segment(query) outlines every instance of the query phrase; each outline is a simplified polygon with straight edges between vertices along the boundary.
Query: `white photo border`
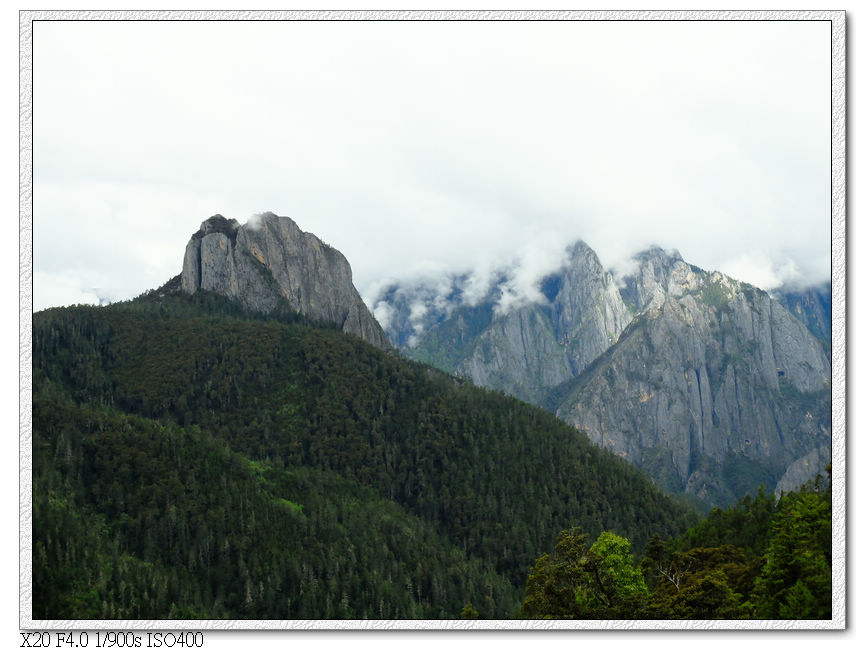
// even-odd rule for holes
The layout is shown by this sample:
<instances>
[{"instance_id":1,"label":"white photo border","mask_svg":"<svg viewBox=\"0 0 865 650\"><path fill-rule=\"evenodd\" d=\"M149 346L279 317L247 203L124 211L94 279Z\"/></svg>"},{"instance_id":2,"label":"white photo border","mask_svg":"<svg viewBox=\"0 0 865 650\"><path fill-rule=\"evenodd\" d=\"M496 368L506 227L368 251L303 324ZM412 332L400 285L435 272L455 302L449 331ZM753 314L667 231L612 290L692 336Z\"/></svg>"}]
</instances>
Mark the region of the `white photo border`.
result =
<instances>
[{"instance_id":1,"label":"white photo border","mask_svg":"<svg viewBox=\"0 0 865 650\"><path fill-rule=\"evenodd\" d=\"M19 495L19 624L22 630L497 630L846 630L847 592L847 566L846 363L846 285L847 281L846 180L846 15L844 11L488 11L332 11L151 11L24 11L19 12ZM391 620L38 620L32 618L32 348L33 264L33 23L39 21L145 21L535 21L827 21L831 23L831 169L832 437L832 620L809 621L760 620L756 621L647 621L641 620L577 621L495 620L491 621Z\"/></svg>"}]
</instances>

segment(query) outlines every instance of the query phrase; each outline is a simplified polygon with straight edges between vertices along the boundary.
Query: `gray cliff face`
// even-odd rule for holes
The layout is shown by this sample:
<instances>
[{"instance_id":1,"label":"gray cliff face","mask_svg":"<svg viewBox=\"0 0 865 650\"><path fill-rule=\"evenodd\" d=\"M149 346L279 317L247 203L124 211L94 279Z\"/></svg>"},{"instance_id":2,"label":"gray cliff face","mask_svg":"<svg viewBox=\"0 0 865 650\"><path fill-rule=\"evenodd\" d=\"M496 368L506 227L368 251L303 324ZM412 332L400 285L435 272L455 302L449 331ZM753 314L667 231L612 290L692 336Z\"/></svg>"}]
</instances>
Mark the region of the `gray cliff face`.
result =
<instances>
[{"instance_id":1,"label":"gray cliff face","mask_svg":"<svg viewBox=\"0 0 865 650\"><path fill-rule=\"evenodd\" d=\"M470 354L457 365L456 374L470 379L477 385L497 389L529 402L538 403L547 389L559 384L573 376L568 356L568 349L558 342L549 315L549 311L538 305L529 305L509 312L505 315L493 320L477 338Z\"/></svg>"},{"instance_id":2,"label":"gray cliff face","mask_svg":"<svg viewBox=\"0 0 865 650\"><path fill-rule=\"evenodd\" d=\"M806 482L814 478L818 473L822 473L831 460L831 449L827 446L813 449L808 453L790 464L784 474L775 487L775 496L780 496L782 492L789 492L797 490Z\"/></svg>"},{"instance_id":3,"label":"gray cliff face","mask_svg":"<svg viewBox=\"0 0 865 650\"><path fill-rule=\"evenodd\" d=\"M772 292L773 297L777 299L789 312L804 323L815 337L822 342L827 351L831 350L831 284L827 282L822 284L805 288L791 288L783 286Z\"/></svg>"},{"instance_id":4,"label":"gray cliff face","mask_svg":"<svg viewBox=\"0 0 865 650\"><path fill-rule=\"evenodd\" d=\"M616 345L585 374L559 404L557 415L644 470L671 491L686 491L712 504L726 503L756 488L762 481L773 487L798 459L829 443L829 364L821 346L804 325L764 292L719 274L683 269L674 262L665 283L675 288L664 296L657 289L657 276L649 274L655 285L643 293L648 309L635 320Z\"/></svg>"},{"instance_id":5,"label":"gray cliff face","mask_svg":"<svg viewBox=\"0 0 865 650\"><path fill-rule=\"evenodd\" d=\"M668 296L680 296L683 292L696 288L697 274L699 270L683 261L677 250L667 252L658 247L652 247L636 255L634 260L639 265L636 272L624 278L624 285L621 290L622 298L638 313L661 306Z\"/></svg>"},{"instance_id":6,"label":"gray cliff face","mask_svg":"<svg viewBox=\"0 0 865 650\"><path fill-rule=\"evenodd\" d=\"M562 272L560 288L552 304L553 322L558 342L567 349L573 375L577 375L619 339L621 334L632 318L610 274L604 270L594 251L581 241L569 248L569 260Z\"/></svg>"},{"instance_id":7,"label":"gray cliff face","mask_svg":"<svg viewBox=\"0 0 865 650\"><path fill-rule=\"evenodd\" d=\"M203 222L199 231L193 235L186 248L181 277L181 289L190 294L201 288L232 298L253 311L272 312L283 298L295 310L313 319L337 324L343 331L357 336L381 348L390 347L383 331L365 305L352 283L351 269L343 254L325 244L312 234L301 231L292 219L266 213L244 225L217 215Z\"/></svg>"},{"instance_id":8,"label":"gray cliff face","mask_svg":"<svg viewBox=\"0 0 865 650\"><path fill-rule=\"evenodd\" d=\"M496 307L508 275L502 272L481 304L469 307L458 306L460 277L455 279L445 295L417 289L403 289L385 296L392 311L391 324L403 324L389 330L392 340L412 342L403 348L408 355L470 379L477 385L499 390L536 404L542 402L546 391L578 374L616 341L632 317L621 297L611 275L603 269L594 251L582 241L570 246L564 267L544 281L548 302L533 303L502 312ZM417 330L408 329L407 323L415 323ZM413 297L406 304L405 295Z\"/></svg>"},{"instance_id":9,"label":"gray cliff face","mask_svg":"<svg viewBox=\"0 0 865 650\"><path fill-rule=\"evenodd\" d=\"M565 267L541 281L544 300L502 313L496 306L501 293L494 285L483 302L461 306L458 282L450 282L446 292L401 288L384 297L393 318L395 340L412 342L402 348L406 354L472 380L475 384L503 391L552 411L596 441L644 470L670 492L692 494L710 505L725 505L764 484L771 488L790 490L814 475L806 475L827 456L830 436L829 363L826 342L813 337L808 305L828 303L828 298L804 293L788 299L799 308L798 318L765 292L716 272L709 273L685 262L678 253L654 247L635 256L635 269L616 284L588 246L580 242L569 248Z\"/></svg>"}]
</instances>

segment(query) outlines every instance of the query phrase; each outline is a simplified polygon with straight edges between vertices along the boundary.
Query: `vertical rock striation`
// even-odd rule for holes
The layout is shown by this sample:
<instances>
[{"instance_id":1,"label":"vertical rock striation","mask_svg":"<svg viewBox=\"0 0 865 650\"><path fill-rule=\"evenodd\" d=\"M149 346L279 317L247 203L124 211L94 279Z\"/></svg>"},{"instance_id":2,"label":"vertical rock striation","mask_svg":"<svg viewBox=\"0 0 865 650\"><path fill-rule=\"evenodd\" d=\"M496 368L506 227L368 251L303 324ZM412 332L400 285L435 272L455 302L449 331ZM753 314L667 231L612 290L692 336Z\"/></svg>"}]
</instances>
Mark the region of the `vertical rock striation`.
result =
<instances>
[{"instance_id":1,"label":"vertical rock striation","mask_svg":"<svg viewBox=\"0 0 865 650\"><path fill-rule=\"evenodd\" d=\"M558 342L566 348L573 376L579 374L593 361L617 341L632 317L621 296L610 273L604 270L595 252L581 240L568 248L567 264L559 274L559 288L552 303L553 323Z\"/></svg>"},{"instance_id":2,"label":"vertical rock striation","mask_svg":"<svg viewBox=\"0 0 865 650\"><path fill-rule=\"evenodd\" d=\"M255 311L270 312L283 300L295 310L315 320L334 323L345 332L359 337L381 348L389 348L385 334L360 297L353 284L350 265L340 252L324 243L312 234L303 232L291 218L266 213L255 217L245 224L216 215L204 221L186 246L181 277L181 289L189 294L201 289L226 296Z\"/></svg>"},{"instance_id":3,"label":"vertical rock striation","mask_svg":"<svg viewBox=\"0 0 865 650\"><path fill-rule=\"evenodd\" d=\"M687 265L672 254L664 261L657 251L650 251L626 283L626 295L644 309L616 344L573 384L558 405L557 415L644 470L671 491L686 491L711 504L727 503L764 483L771 487L787 485L811 466L800 459L811 459L815 451L829 446L829 363L823 348L804 325L765 292L718 273L708 273Z\"/></svg>"},{"instance_id":4,"label":"vertical rock striation","mask_svg":"<svg viewBox=\"0 0 865 650\"><path fill-rule=\"evenodd\" d=\"M791 490L821 470L830 446L828 289L785 294L783 303L760 290L716 272L708 272L686 263L678 252L654 247L635 255L633 271L614 282L589 246L580 241L568 248L565 265L540 283L543 299L502 312L495 284L480 304L460 305L458 292L392 290L391 295L411 296L404 304L388 298L393 323L411 323L410 338L395 328L396 335L414 343L403 348L409 355L470 379L476 384L500 390L549 409L599 443L643 469L670 492L687 492L712 505L726 504L764 484L777 490ZM507 283L507 271L496 282Z\"/></svg>"},{"instance_id":5,"label":"vertical rock striation","mask_svg":"<svg viewBox=\"0 0 865 650\"><path fill-rule=\"evenodd\" d=\"M568 247L565 265L543 281L547 301L530 303L504 310L500 309L501 287L509 281L507 272L498 273L497 282L479 306L451 305L456 294L449 294L447 315L442 314L429 328L415 334L416 343L404 349L413 358L433 363L446 370L470 379L477 385L503 391L531 403L541 404L547 391L578 374L616 341L632 317L621 297L611 275L604 270L594 251L582 241ZM425 300L413 310L428 315L442 313L439 297L416 290L403 292ZM396 315L392 322L404 322L411 318L405 306L392 299L391 305ZM408 339L398 331L394 334L399 341Z\"/></svg>"}]
</instances>

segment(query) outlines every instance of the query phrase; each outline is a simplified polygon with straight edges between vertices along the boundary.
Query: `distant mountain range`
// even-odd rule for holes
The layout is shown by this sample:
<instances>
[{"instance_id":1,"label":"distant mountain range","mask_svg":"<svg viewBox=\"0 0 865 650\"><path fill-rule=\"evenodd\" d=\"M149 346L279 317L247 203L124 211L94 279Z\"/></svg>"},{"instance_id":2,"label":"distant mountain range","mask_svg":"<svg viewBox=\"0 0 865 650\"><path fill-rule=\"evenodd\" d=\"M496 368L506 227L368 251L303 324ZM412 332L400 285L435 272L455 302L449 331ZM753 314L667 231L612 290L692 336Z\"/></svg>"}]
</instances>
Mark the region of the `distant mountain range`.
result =
<instances>
[{"instance_id":1,"label":"distant mountain range","mask_svg":"<svg viewBox=\"0 0 865 650\"><path fill-rule=\"evenodd\" d=\"M708 272L685 262L677 252L651 248L635 256L627 274L614 278L587 244L580 241L568 248L564 267L539 281L542 299L505 310L498 306L511 278L507 269L499 271L483 299L465 299L472 277L460 274L434 283L394 284L385 288L375 302L375 313L383 317L386 335L405 355L543 407L587 434L592 440L643 469L669 492L690 494L706 505L722 505L755 490L761 483L776 491L792 489L825 467L830 455L830 349L831 316L828 284L802 291L780 290L771 294L717 272Z\"/></svg>"}]
</instances>

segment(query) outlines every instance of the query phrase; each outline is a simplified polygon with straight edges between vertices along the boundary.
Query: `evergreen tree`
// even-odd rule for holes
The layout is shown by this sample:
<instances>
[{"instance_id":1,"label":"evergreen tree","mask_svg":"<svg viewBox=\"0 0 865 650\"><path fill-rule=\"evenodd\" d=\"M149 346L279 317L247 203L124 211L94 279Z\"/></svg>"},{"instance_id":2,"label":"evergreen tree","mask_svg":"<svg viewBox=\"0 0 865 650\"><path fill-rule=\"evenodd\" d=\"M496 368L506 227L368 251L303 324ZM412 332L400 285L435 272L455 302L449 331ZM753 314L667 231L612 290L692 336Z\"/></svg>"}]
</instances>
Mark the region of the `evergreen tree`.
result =
<instances>
[{"instance_id":1,"label":"evergreen tree","mask_svg":"<svg viewBox=\"0 0 865 650\"><path fill-rule=\"evenodd\" d=\"M804 492L787 499L773 523L773 536L765 555L765 564L756 585L755 594L757 615L763 618L801 618L818 619L831 618L831 505L826 493L810 493Z\"/></svg>"}]
</instances>

